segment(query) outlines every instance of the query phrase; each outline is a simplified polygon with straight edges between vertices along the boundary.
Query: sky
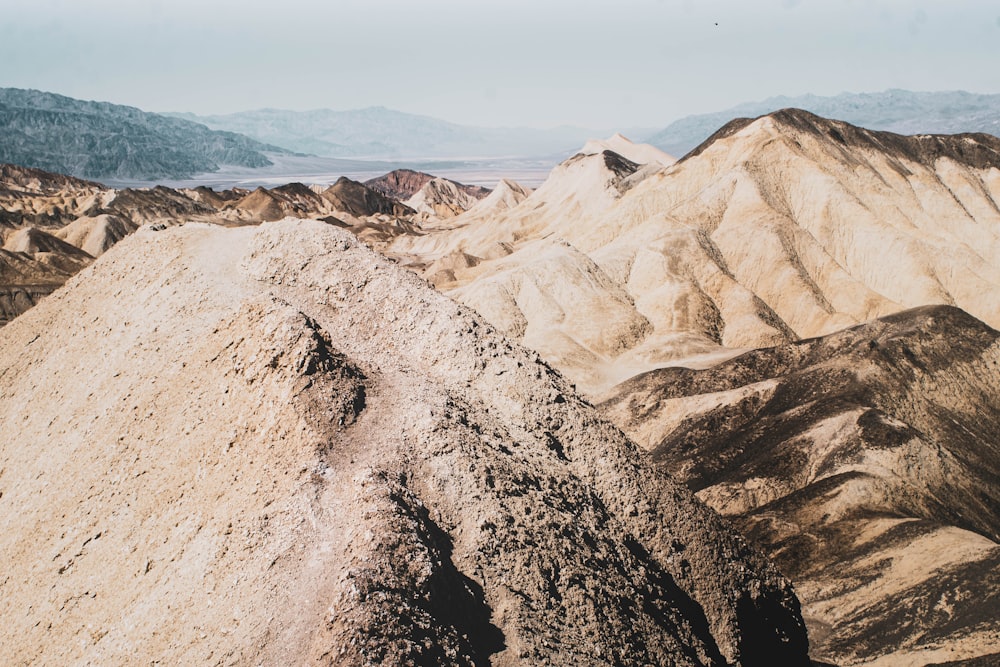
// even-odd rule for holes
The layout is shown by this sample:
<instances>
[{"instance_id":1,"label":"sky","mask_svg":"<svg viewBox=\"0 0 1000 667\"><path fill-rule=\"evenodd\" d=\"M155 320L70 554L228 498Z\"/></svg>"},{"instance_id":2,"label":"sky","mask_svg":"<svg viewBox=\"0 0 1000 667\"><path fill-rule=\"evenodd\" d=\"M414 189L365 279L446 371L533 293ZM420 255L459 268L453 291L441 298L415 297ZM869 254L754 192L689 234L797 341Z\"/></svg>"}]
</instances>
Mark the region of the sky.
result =
<instances>
[{"instance_id":1,"label":"sky","mask_svg":"<svg viewBox=\"0 0 1000 667\"><path fill-rule=\"evenodd\" d=\"M133 105L148 111L186 111L209 115L261 108L342 110L378 105L470 125L548 127L570 125L606 129L662 127L685 115L714 111L776 95L876 92L890 88L1000 93L1000 2L988 0L425 0L0 0L0 86L39 89L79 98Z\"/></svg>"}]
</instances>

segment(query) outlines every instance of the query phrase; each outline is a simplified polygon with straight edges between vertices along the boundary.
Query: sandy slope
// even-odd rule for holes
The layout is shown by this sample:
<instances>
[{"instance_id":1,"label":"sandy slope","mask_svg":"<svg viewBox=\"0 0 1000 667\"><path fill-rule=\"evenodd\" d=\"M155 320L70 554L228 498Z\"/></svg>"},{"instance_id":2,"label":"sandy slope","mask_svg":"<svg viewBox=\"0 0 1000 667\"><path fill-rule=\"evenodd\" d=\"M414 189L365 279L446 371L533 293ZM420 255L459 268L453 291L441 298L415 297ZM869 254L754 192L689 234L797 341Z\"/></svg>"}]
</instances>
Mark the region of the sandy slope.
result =
<instances>
[{"instance_id":1,"label":"sandy slope","mask_svg":"<svg viewBox=\"0 0 1000 667\"><path fill-rule=\"evenodd\" d=\"M1000 264L1000 143L984 135L913 138L870 132L794 110L729 125L683 161L665 169L641 167L610 152L571 158L527 199L487 224L479 218L459 216L447 229L418 238L399 238L390 251L419 269L457 251L475 259L437 284L482 312L507 333L550 342L545 351L580 385L596 392L636 372L668 364L701 365L725 348L745 349L819 335L907 307L932 303L955 304L989 323L1000 326ZM587 329L597 320L609 334L596 341ZM557 290L536 284L530 276L546 274ZM596 308L587 315L571 316L585 302Z\"/></svg>"}]
</instances>

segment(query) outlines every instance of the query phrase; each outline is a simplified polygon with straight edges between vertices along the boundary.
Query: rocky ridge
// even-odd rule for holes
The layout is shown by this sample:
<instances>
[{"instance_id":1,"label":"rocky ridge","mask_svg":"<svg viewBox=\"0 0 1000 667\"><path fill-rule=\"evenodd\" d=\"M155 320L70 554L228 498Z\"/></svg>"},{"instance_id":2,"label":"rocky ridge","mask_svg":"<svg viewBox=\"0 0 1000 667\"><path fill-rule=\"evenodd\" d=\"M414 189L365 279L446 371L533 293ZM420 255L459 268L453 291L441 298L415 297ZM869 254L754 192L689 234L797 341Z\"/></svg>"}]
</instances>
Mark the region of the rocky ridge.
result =
<instances>
[{"instance_id":1,"label":"rocky ridge","mask_svg":"<svg viewBox=\"0 0 1000 667\"><path fill-rule=\"evenodd\" d=\"M286 154L286 150L258 142L239 134L210 130L202 124L141 111L135 108L107 103L82 101L42 91L0 88L0 129L5 139L0 145L0 161L88 178L106 178L151 180L159 178L188 178L197 173L217 171L221 164L256 168L271 165L266 152Z\"/></svg>"},{"instance_id":2,"label":"rocky ridge","mask_svg":"<svg viewBox=\"0 0 1000 667\"><path fill-rule=\"evenodd\" d=\"M147 226L118 244L51 297L0 331L0 552L6 565L0 595L5 621L0 650L13 660L57 662L157 659L173 662L372 664L774 664L807 664L805 631L788 582L684 488L654 467L533 353L509 342L485 322L328 223L290 220L236 229L193 223L157 231Z\"/></svg>"}]
</instances>

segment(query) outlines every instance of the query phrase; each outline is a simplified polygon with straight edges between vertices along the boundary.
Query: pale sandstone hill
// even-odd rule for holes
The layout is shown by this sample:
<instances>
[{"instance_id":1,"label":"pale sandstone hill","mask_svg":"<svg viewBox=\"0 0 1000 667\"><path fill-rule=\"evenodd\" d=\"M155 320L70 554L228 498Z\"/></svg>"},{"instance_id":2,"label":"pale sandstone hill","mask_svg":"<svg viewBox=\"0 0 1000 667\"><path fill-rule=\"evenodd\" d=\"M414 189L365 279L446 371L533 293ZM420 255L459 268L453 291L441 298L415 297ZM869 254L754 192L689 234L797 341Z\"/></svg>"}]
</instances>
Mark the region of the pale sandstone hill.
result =
<instances>
[{"instance_id":1,"label":"pale sandstone hill","mask_svg":"<svg viewBox=\"0 0 1000 667\"><path fill-rule=\"evenodd\" d=\"M637 164L654 164L660 167L666 167L675 163L677 159L652 145L648 144L636 144L620 133L617 133L605 140L591 140L586 143L580 152L584 154L594 154L601 153L607 150L614 152Z\"/></svg>"},{"instance_id":2,"label":"pale sandstone hill","mask_svg":"<svg viewBox=\"0 0 1000 667\"><path fill-rule=\"evenodd\" d=\"M434 178L426 183L418 192L404 202L408 206L424 217L430 219L448 219L456 216L476 206L482 197L474 196L459 184L444 178Z\"/></svg>"},{"instance_id":3,"label":"pale sandstone hill","mask_svg":"<svg viewBox=\"0 0 1000 667\"><path fill-rule=\"evenodd\" d=\"M709 370L663 369L640 375L617 387L601 408L713 508L734 518L796 583L817 656L841 664L919 665L962 659L1000 660L1000 371L1000 334L956 308L937 306L903 312L822 338L751 352Z\"/></svg>"},{"instance_id":4,"label":"pale sandstone hill","mask_svg":"<svg viewBox=\"0 0 1000 667\"><path fill-rule=\"evenodd\" d=\"M532 190L510 179L505 178L500 180L490 193L482 199L469 210L470 215L494 215L500 212L508 210L518 205L531 194Z\"/></svg>"},{"instance_id":5,"label":"pale sandstone hill","mask_svg":"<svg viewBox=\"0 0 1000 667\"><path fill-rule=\"evenodd\" d=\"M101 214L93 217L85 216L77 219L52 234L57 237L95 257L100 255L122 239L136 230L139 226L130 220L111 214Z\"/></svg>"},{"instance_id":6,"label":"pale sandstone hill","mask_svg":"<svg viewBox=\"0 0 1000 667\"><path fill-rule=\"evenodd\" d=\"M10 252L16 252L30 254L46 253L51 254L61 254L69 257L90 260L94 258L81 249L51 234L33 227L25 227L9 234L5 239L3 249Z\"/></svg>"},{"instance_id":7,"label":"pale sandstone hill","mask_svg":"<svg viewBox=\"0 0 1000 667\"><path fill-rule=\"evenodd\" d=\"M148 226L117 245L45 301L0 331L0 616L0 653L11 661L65 664L163 661L168 664L619 664L806 665L806 640L797 602L785 580L685 489L654 468L535 354L509 342L474 314L329 224L292 220L238 229L192 223L155 232Z\"/></svg>"},{"instance_id":8,"label":"pale sandstone hill","mask_svg":"<svg viewBox=\"0 0 1000 667\"><path fill-rule=\"evenodd\" d=\"M462 215L462 225L475 224L473 220L489 226L495 217L516 206L530 195L532 191L509 179L501 179L491 193ZM448 254L438 257L425 266L409 257L410 268L420 270L431 283L440 286L452 284L456 279L455 272L474 266L483 260L481 258L459 250L454 250ZM430 229L440 229L449 224L447 220L430 225L425 219L418 229L414 229L411 237L421 236ZM380 249L393 244L399 245L400 234L396 234ZM505 254L511 251L501 243L496 254Z\"/></svg>"},{"instance_id":9,"label":"pale sandstone hill","mask_svg":"<svg viewBox=\"0 0 1000 667\"><path fill-rule=\"evenodd\" d=\"M931 303L954 304L991 324L1000 326L1000 140L989 136L909 137L873 132L788 109L759 119L734 122L672 167L652 172L609 152L571 158L522 203L487 224L458 216L446 230L397 241L390 252L419 269L456 251L480 259L437 284L482 312L494 324L538 349L584 387L596 392L643 370L669 364L706 365L731 349L758 347L826 333L908 307Z\"/></svg>"},{"instance_id":10,"label":"pale sandstone hill","mask_svg":"<svg viewBox=\"0 0 1000 667\"><path fill-rule=\"evenodd\" d=\"M541 186L518 204L499 216L480 217L471 211L450 221L448 225L417 238L405 238L393 245L392 252L403 260L418 263L427 261L457 249L485 259L494 259L508 255L517 247L550 234L550 226L600 214L607 211L626 189L628 178L636 174L640 166L610 151L591 156L577 154L556 167ZM471 275L462 278L463 283L473 279Z\"/></svg>"}]
</instances>

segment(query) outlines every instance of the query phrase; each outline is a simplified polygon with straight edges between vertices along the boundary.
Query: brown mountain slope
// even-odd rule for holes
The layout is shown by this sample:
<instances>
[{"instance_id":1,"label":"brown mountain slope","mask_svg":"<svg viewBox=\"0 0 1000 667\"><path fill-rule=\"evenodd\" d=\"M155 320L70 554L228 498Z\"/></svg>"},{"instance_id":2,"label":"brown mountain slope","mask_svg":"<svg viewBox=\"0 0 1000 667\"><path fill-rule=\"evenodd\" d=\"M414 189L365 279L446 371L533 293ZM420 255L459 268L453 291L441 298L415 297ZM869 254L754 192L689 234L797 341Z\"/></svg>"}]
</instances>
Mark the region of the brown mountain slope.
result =
<instances>
[{"instance_id":1,"label":"brown mountain slope","mask_svg":"<svg viewBox=\"0 0 1000 667\"><path fill-rule=\"evenodd\" d=\"M487 223L468 215L454 218L447 229L397 241L390 251L418 268L458 252L483 260L457 270L442 287L481 312L496 325L540 351L585 388L597 392L636 373L668 364L703 365L738 350L820 335L909 307L933 303L956 305L992 325L1000 326L1000 163L999 140L985 135L910 138L864 130L792 109L751 120L736 121L677 164L660 170L610 163L599 155L573 157L554 171L547 182L518 205Z\"/></svg>"},{"instance_id":2,"label":"brown mountain slope","mask_svg":"<svg viewBox=\"0 0 1000 667\"><path fill-rule=\"evenodd\" d=\"M365 181L364 185L394 200L404 202L415 195L431 181L435 179L433 175L408 169L397 169L382 176ZM463 193L477 200L483 199L490 193L489 189L479 186L462 184L443 178Z\"/></svg>"},{"instance_id":3,"label":"brown mountain slope","mask_svg":"<svg viewBox=\"0 0 1000 667\"><path fill-rule=\"evenodd\" d=\"M0 616L0 653L15 662L104 663L159 660L168 663L399 665L807 664L804 628L788 582L687 490L657 469L533 353L509 342L473 313L427 287L424 281L363 247L353 236L326 223L287 220L255 227L228 228L199 224L136 232L42 303L0 331Z\"/></svg>"},{"instance_id":4,"label":"brown mountain slope","mask_svg":"<svg viewBox=\"0 0 1000 667\"><path fill-rule=\"evenodd\" d=\"M734 518L796 584L814 640L816 655L843 664L866 664L882 656L887 664L915 664L992 654L1000 638L1000 362L1000 334L956 308L938 306L907 311L817 339L751 352L708 370L664 369L648 372L618 386L601 409L717 510Z\"/></svg>"},{"instance_id":5,"label":"brown mountain slope","mask_svg":"<svg viewBox=\"0 0 1000 667\"><path fill-rule=\"evenodd\" d=\"M404 216L412 213L412 209L362 184L342 176L338 181L322 192L323 198L330 202L336 210L346 212L356 216L367 216L377 214Z\"/></svg>"},{"instance_id":6,"label":"brown mountain slope","mask_svg":"<svg viewBox=\"0 0 1000 667\"><path fill-rule=\"evenodd\" d=\"M60 174L55 174L41 170L17 165L0 163L0 190L7 194L14 191L37 195L48 194L57 194L67 189L80 190L103 190L108 188L98 183Z\"/></svg>"},{"instance_id":7,"label":"brown mountain slope","mask_svg":"<svg viewBox=\"0 0 1000 667\"><path fill-rule=\"evenodd\" d=\"M407 169L396 169L382 176L365 181L364 185L392 199L402 202L416 194L425 184L435 177L430 174Z\"/></svg>"},{"instance_id":8,"label":"brown mountain slope","mask_svg":"<svg viewBox=\"0 0 1000 667\"><path fill-rule=\"evenodd\" d=\"M90 254L44 231L31 227L25 227L8 232L0 251L0 327L34 305L61 285L71 276L90 264L93 258Z\"/></svg>"},{"instance_id":9,"label":"brown mountain slope","mask_svg":"<svg viewBox=\"0 0 1000 667\"><path fill-rule=\"evenodd\" d=\"M228 225L256 224L288 217L324 219L332 224L345 225L372 246L383 246L397 236L417 232L409 220L414 211L346 178L327 189L314 189L297 182L272 189L213 191L208 188L177 190L161 186L145 189L112 190L98 184L47 172L0 164L0 243L9 251L21 251L16 258L7 253L0 262L0 326L33 305L100 254L142 225L168 226L193 220ZM45 239L45 248L27 238L34 233L34 240Z\"/></svg>"}]
</instances>

